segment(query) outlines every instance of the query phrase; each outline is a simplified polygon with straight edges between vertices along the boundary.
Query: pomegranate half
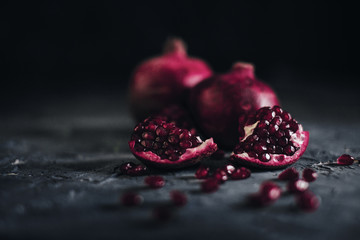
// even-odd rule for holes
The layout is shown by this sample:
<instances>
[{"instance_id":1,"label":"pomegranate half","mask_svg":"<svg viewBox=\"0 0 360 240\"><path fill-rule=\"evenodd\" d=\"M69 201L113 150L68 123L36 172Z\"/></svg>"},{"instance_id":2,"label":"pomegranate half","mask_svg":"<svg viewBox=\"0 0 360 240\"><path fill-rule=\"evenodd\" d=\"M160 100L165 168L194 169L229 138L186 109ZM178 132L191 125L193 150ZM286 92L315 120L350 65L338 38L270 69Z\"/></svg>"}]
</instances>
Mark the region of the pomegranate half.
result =
<instances>
[{"instance_id":1,"label":"pomegranate half","mask_svg":"<svg viewBox=\"0 0 360 240\"><path fill-rule=\"evenodd\" d=\"M264 107L256 111L254 115L249 115L245 118L239 118L239 142L231 155L231 160L244 165L253 166L263 168L282 168L292 164L297 161L306 150L309 140L309 133L303 130L302 125L292 118L290 114L278 106L271 107Z\"/></svg>"},{"instance_id":2,"label":"pomegranate half","mask_svg":"<svg viewBox=\"0 0 360 240\"><path fill-rule=\"evenodd\" d=\"M181 105L186 103L188 89L194 86L204 79L212 75L212 71L208 65L203 61L197 58L192 58L187 55L185 44L182 40L175 38L171 38L166 42L164 49L164 54L160 56L152 58L143 62L136 68L130 81L129 98L130 96L130 107L133 114L138 121L143 119L150 115L158 113L167 106L176 104Z\"/></svg>"},{"instance_id":3,"label":"pomegranate half","mask_svg":"<svg viewBox=\"0 0 360 240\"><path fill-rule=\"evenodd\" d=\"M161 168L172 169L180 168L190 166L196 164L202 159L211 155L217 150L217 146L214 142L212 138L202 141L200 137L193 134L187 129L177 127L174 122L169 122L159 117L149 117L135 127L129 142L130 149L134 156L145 164Z\"/></svg>"},{"instance_id":4,"label":"pomegranate half","mask_svg":"<svg viewBox=\"0 0 360 240\"><path fill-rule=\"evenodd\" d=\"M269 86L257 79L254 74L254 68L252 64L239 62L234 64L232 70L228 73L220 75L216 75L206 80L201 82L193 88L191 92L189 105L192 109L193 114L197 123L206 136L212 136L221 148L229 149L233 149L237 142L238 136L237 130L239 117L254 112L260 108L266 106L280 105L275 92Z\"/></svg>"}]
</instances>

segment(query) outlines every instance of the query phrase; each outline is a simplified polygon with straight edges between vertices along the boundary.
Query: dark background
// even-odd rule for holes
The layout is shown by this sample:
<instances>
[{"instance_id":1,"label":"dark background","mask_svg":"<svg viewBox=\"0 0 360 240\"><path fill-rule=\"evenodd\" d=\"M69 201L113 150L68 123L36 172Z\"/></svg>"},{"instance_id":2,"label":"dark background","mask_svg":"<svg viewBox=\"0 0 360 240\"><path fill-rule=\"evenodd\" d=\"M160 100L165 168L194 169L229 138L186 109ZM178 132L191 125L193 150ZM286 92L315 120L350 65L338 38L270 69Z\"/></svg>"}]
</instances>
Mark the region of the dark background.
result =
<instances>
[{"instance_id":1,"label":"dark background","mask_svg":"<svg viewBox=\"0 0 360 240\"><path fill-rule=\"evenodd\" d=\"M261 4L254 1L225 1L195 3L191 1L60 1L1 1L0 6L1 32L0 37L2 42L0 55L1 75L1 96L6 100L13 96L22 100L26 97L42 99L46 94L57 94L62 95L95 92L117 91L125 87L133 69L142 60L161 53L163 43L168 36L180 36L187 42L190 54L204 59L211 65L215 72L226 72L234 61L240 60L252 62L257 66L257 75L269 83L276 82L276 78L286 78L286 84L293 84L295 88L298 83L292 82L292 78L301 78L304 82L309 81L333 86L346 85L346 89L353 89L359 77L358 64L358 19L355 6L341 1L307 2L301 1L297 3L286 1L266 2Z\"/></svg>"}]
</instances>

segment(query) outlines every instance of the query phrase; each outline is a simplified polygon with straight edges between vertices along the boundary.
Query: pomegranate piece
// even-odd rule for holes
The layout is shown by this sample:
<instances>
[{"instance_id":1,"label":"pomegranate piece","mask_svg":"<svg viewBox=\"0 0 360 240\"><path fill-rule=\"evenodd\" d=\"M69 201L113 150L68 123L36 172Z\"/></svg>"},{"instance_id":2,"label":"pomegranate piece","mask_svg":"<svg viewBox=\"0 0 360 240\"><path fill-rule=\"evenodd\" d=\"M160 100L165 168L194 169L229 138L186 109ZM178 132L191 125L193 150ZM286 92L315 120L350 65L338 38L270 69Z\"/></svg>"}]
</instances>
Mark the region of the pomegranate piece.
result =
<instances>
[{"instance_id":1,"label":"pomegranate piece","mask_svg":"<svg viewBox=\"0 0 360 240\"><path fill-rule=\"evenodd\" d=\"M307 181L308 182L312 182L316 180L318 176L317 172L312 169L308 168L307 168L303 170L302 176L303 180Z\"/></svg>"},{"instance_id":2,"label":"pomegranate piece","mask_svg":"<svg viewBox=\"0 0 360 240\"><path fill-rule=\"evenodd\" d=\"M228 173L221 168L217 168L219 169L216 169L213 175L213 178L217 180L219 183L223 183L228 180Z\"/></svg>"},{"instance_id":3,"label":"pomegranate piece","mask_svg":"<svg viewBox=\"0 0 360 240\"><path fill-rule=\"evenodd\" d=\"M347 154L344 154L340 156L337 160L337 164L342 165L351 165L353 164L355 160L354 157L351 156Z\"/></svg>"},{"instance_id":4,"label":"pomegranate piece","mask_svg":"<svg viewBox=\"0 0 360 240\"><path fill-rule=\"evenodd\" d=\"M317 210L320 205L320 201L313 193L309 191L306 191L296 195L296 202L299 208L305 211L310 212Z\"/></svg>"},{"instance_id":5,"label":"pomegranate piece","mask_svg":"<svg viewBox=\"0 0 360 240\"><path fill-rule=\"evenodd\" d=\"M287 188L288 191L294 193L298 193L303 192L307 190L309 186L309 183L307 181L299 179L300 180L291 181L288 183Z\"/></svg>"},{"instance_id":6,"label":"pomegranate piece","mask_svg":"<svg viewBox=\"0 0 360 240\"><path fill-rule=\"evenodd\" d=\"M147 177L146 177L144 181L146 185L147 185L152 188L156 189L157 188L161 188L165 185L165 181L163 177L159 176L149 176Z\"/></svg>"},{"instance_id":7,"label":"pomegranate piece","mask_svg":"<svg viewBox=\"0 0 360 240\"><path fill-rule=\"evenodd\" d=\"M179 191L175 190L171 192L170 193L170 197L171 199L174 204L174 205L179 206L183 206L187 204L187 196L183 193Z\"/></svg>"},{"instance_id":8,"label":"pomegranate piece","mask_svg":"<svg viewBox=\"0 0 360 240\"><path fill-rule=\"evenodd\" d=\"M201 187L202 191L208 193L214 192L218 190L219 188L219 184L217 179L209 178L210 179L206 179L203 183L202 181Z\"/></svg>"},{"instance_id":9,"label":"pomegranate piece","mask_svg":"<svg viewBox=\"0 0 360 240\"><path fill-rule=\"evenodd\" d=\"M142 204L143 202L143 197L140 195L136 193L130 192L123 194L121 198L121 203L125 206L137 206Z\"/></svg>"},{"instance_id":10,"label":"pomegranate piece","mask_svg":"<svg viewBox=\"0 0 360 240\"><path fill-rule=\"evenodd\" d=\"M264 182L260 187L260 188L259 192L254 194L250 195L249 200L250 204L257 206L267 206L273 203L278 199L279 199L281 195L281 191L280 187L276 184L272 182Z\"/></svg>"},{"instance_id":11,"label":"pomegranate piece","mask_svg":"<svg viewBox=\"0 0 360 240\"><path fill-rule=\"evenodd\" d=\"M131 78L129 91L130 99L130 107L135 118L139 121L152 114L156 114L169 105L180 105L186 103L187 91L204 79L212 75L212 71L204 61L196 58L188 57L185 45L183 41L175 38L170 38L165 46L163 55L150 59L140 64L135 70Z\"/></svg>"},{"instance_id":12,"label":"pomegranate piece","mask_svg":"<svg viewBox=\"0 0 360 240\"><path fill-rule=\"evenodd\" d=\"M205 166L200 166L197 170L195 174L195 177L198 179L204 179L208 177L209 175L210 168Z\"/></svg>"},{"instance_id":13,"label":"pomegranate piece","mask_svg":"<svg viewBox=\"0 0 360 240\"><path fill-rule=\"evenodd\" d=\"M295 168L291 167L289 168L288 168L282 172L278 175L278 179L287 181L288 180L295 180L299 179L299 173Z\"/></svg>"},{"instance_id":14,"label":"pomegranate piece","mask_svg":"<svg viewBox=\"0 0 360 240\"><path fill-rule=\"evenodd\" d=\"M234 180L239 180L249 178L251 174L251 171L248 169L244 167L239 167L241 168L237 168L231 175L231 179Z\"/></svg>"},{"instance_id":15,"label":"pomegranate piece","mask_svg":"<svg viewBox=\"0 0 360 240\"><path fill-rule=\"evenodd\" d=\"M217 145L214 143L212 138L202 141L200 137L192 134L189 130L180 128L173 122L169 122L159 117L150 117L139 123L134 129L129 145L131 151L135 156L139 160L146 164L161 168L180 168L193 165L197 163L203 158L211 156L217 149Z\"/></svg>"},{"instance_id":16,"label":"pomegranate piece","mask_svg":"<svg viewBox=\"0 0 360 240\"><path fill-rule=\"evenodd\" d=\"M228 73L220 75L216 75L201 82L191 90L190 99L190 106L199 126L207 136L212 136L220 146L225 149L233 149L237 142L239 137L238 128L238 119L242 116L253 113L261 107L279 105L279 102L275 93L269 86L257 79L254 74L254 65L247 63L238 62L233 65L232 70Z\"/></svg>"},{"instance_id":17,"label":"pomegranate piece","mask_svg":"<svg viewBox=\"0 0 360 240\"><path fill-rule=\"evenodd\" d=\"M168 221L173 216L172 212L170 208L166 206L162 206L154 208L152 213L154 218L160 221Z\"/></svg>"},{"instance_id":18,"label":"pomegranate piece","mask_svg":"<svg viewBox=\"0 0 360 240\"><path fill-rule=\"evenodd\" d=\"M249 115L245 118L241 118L240 126L239 128L243 130L239 139L239 143L235 148L231 156L231 160L240 164L254 167L271 169L282 168L292 164L297 161L306 150L309 140L309 133L303 130L302 126L296 120L292 118L290 114L282 109L278 106L271 107L264 107L258 110L255 114Z\"/></svg>"}]
</instances>

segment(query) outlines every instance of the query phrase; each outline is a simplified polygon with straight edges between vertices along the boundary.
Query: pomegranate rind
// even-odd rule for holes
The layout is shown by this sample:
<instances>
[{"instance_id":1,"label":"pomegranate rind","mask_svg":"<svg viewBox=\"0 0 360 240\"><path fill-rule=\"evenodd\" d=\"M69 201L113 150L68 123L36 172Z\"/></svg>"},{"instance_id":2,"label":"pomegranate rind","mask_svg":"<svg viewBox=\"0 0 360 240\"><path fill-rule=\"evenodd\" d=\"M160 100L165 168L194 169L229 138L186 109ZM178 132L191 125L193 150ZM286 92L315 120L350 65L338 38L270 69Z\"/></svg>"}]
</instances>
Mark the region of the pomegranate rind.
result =
<instances>
[{"instance_id":1,"label":"pomegranate rind","mask_svg":"<svg viewBox=\"0 0 360 240\"><path fill-rule=\"evenodd\" d=\"M270 154L271 158L269 162L263 162L258 159L250 157L245 153L239 154L231 153L230 160L236 163L247 166L260 168L271 169L275 169L284 168L296 162L305 152L309 142L309 132L305 131L297 131L295 137L297 139L296 143L299 148L292 156L281 154Z\"/></svg>"},{"instance_id":2,"label":"pomegranate rind","mask_svg":"<svg viewBox=\"0 0 360 240\"><path fill-rule=\"evenodd\" d=\"M146 165L155 167L159 168L174 169L178 169L195 165L203 159L208 157L212 155L218 148L216 144L211 137L205 141L195 148L191 148L187 149L185 153L181 155L179 159L175 161L172 161L168 159L162 159L157 155L151 151L143 152L137 152L134 147L135 145L135 141L130 141L129 146L131 151L135 157Z\"/></svg>"}]
</instances>

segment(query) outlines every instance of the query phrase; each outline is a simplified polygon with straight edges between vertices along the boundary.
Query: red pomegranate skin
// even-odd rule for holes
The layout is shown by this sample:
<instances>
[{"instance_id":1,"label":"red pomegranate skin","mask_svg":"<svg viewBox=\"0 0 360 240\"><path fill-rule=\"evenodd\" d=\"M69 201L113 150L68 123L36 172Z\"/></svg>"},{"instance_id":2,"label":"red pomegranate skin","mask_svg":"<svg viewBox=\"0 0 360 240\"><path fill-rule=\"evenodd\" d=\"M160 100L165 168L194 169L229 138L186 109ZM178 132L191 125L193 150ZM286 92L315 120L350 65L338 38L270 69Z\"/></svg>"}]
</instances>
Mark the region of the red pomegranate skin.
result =
<instances>
[{"instance_id":1,"label":"red pomegranate skin","mask_svg":"<svg viewBox=\"0 0 360 240\"><path fill-rule=\"evenodd\" d=\"M198 124L205 135L213 137L220 147L227 149L232 149L238 141L238 120L240 116L254 112L260 108L266 106L270 106L279 105L279 101L274 91L266 84L258 80L254 74L254 68L252 64L238 62L234 64L232 70L228 73L219 75L215 75L201 82L192 89L189 104L192 109L192 112Z\"/></svg>"},{"instance_id":2,"label":"red pomegranate skin","mask_svg":"<svg viewBox=\"0 0 360 240\"><path fill-rule=\"evenodd\" d=\"M184 42L180 39L172 38L166 42L163 55L149 59L141 63L135 70L131 78L129 91L130 105L131 110L134 116L138 121L142 120L152 114L156 114L166 107L172 105L181 105L185 104L188 97L188 90L206 78L212 75L212 71L208 65L202 60L188 56Z\"/></svg>"}]
</instances>

